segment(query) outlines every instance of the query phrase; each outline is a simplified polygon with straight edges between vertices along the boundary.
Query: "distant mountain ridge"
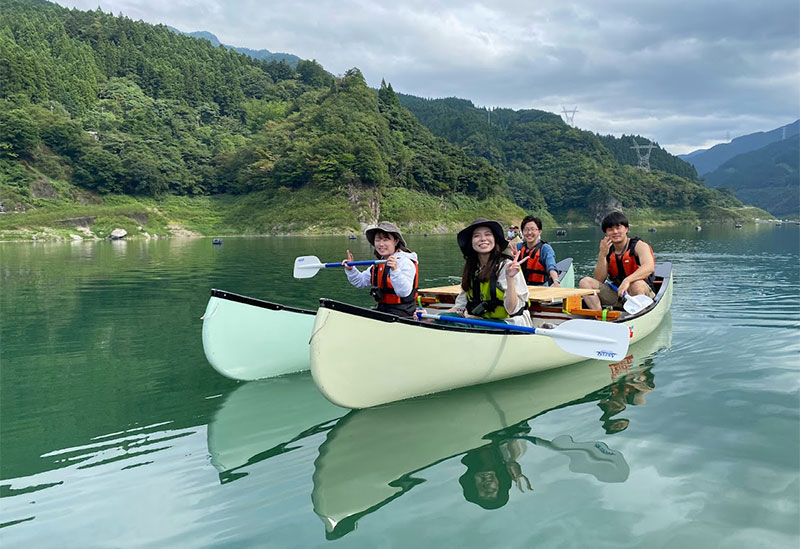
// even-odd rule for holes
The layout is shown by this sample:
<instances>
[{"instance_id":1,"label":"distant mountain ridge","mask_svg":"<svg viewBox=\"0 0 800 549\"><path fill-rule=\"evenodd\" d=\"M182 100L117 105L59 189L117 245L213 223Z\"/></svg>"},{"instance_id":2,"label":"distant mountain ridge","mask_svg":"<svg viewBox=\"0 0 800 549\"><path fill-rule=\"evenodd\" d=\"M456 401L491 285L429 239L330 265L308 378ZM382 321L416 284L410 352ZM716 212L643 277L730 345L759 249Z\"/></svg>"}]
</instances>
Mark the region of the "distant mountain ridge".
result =
<instances>
[{"instance_id":1,"label":"distant mountain ridge","mask_svg":"<svg viewBox=\"0 0 800 549\"><path fill-rule=\"evenodd\" d=\"M233 46L221 43L217 37L212 32L204 31L184 32L174 27L168 26L169 29L176 33L207 40L215 47L222 45L226 48L249 56L258 59L277 62L284 61L292 67L296 69L298 62L302 59L297 56L292 54L279 52L272 52L266 49L254 50L248 48Z\"/></svg>"},{"instance_id":2,"label":"distant mountain ridge","mask_svg":"<svg viewBox=\"0 0 800 549\"><path fill-rule=\"evenodd\" d=\"M800 136L796 133L790 137L773 142L759 149L738 155L722 164L718 169L705 176L705 181L708 186L714 188L727 188L733 190L737 197L746 203L755 205L779 217L800 217Z\"/></svg>"},{"instance_id":3,"label":"distant mountain ridge","mask_svg":"<svg viewBox=\"0 0 800 549\"><path fill-rule=\"evenodd\" d=\"M738 155L759 149L773 143L800 133L800 119L791 123L767 132L758 132L734 138L730 143L719 144L707 149L698 150L678 157L693 165L696 169L698 175L702 177L706 174L714 171L727 161Z\"/></svg>"}]
</instances>

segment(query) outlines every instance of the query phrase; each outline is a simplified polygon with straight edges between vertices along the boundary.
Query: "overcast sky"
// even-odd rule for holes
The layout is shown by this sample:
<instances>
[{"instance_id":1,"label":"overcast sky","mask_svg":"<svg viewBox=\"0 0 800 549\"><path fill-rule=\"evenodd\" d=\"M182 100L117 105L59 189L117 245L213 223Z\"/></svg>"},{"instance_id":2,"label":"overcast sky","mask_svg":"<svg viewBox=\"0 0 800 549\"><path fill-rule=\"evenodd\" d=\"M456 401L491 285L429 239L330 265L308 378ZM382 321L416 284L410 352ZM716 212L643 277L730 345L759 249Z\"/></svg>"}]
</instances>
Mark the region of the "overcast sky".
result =
<instances>
[{"instance_id":1,"label":"overcast sky","mask_svg":"<svg viewBox=\"0 0 800 549\"><path fill-rule=\"evenodd\" d=\"M63 6L107 11L152 23L163 23L187 32L207 30L226 44L293 54L305 59L316 59L329 73L342 74L351 67L359 67L371 87L377 87L383 77L398 92L433 98L455 96L471 100L478 106L540 109L558 113L578 107L573 121L577 127L603 134L639 134L654 140L674 154L686 153L753 132L771 130L800 118L800 2L796 0L531 0L466 2L457 0L57 0Z\"/></svg>"}]
</instances>

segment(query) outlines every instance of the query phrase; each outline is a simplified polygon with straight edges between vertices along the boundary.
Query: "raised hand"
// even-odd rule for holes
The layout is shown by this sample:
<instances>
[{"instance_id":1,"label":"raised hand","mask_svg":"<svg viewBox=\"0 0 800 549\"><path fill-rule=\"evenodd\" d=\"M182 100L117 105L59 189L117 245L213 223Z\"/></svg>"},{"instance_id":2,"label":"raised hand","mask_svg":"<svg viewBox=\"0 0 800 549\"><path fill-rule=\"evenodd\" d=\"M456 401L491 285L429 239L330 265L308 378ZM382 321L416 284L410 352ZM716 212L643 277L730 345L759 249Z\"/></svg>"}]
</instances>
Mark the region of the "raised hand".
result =
<instances>
[{"instance_id":1,"label":"raised hand","mask_svg":"<svg viewBox=\"0 0 800 549\"><path fill-rule=\"evenodd\" d=\"M342 265L346 267L344 268L349 271L355 268L351 266L347 263L353 261L353 257L349 249L347 251L347 259L346 259L342 261Z\"/></svg>"},{"instance_id":2,"label":"raised hand","mask_svg":"<svg viewBox=\"0 0 800 549\"><path fill-rule=\"evenodd\" d=\"M519 261L521 250L517 249L513 253L511 261L506 270L506 274L507 278L513 278L519 273L521 269Z\"/></svg>"},{"instance_id":3,"label":"raised hand","mask_svg":"<svg viewBox=\"0 0 800 549\"><path fill-rule=\"evenodd\" d=\"M600 242L599 250L601 255L606 257L611 249L612 243L611 239L608 237L604 237Z\"/></svg>"}]
</instances>

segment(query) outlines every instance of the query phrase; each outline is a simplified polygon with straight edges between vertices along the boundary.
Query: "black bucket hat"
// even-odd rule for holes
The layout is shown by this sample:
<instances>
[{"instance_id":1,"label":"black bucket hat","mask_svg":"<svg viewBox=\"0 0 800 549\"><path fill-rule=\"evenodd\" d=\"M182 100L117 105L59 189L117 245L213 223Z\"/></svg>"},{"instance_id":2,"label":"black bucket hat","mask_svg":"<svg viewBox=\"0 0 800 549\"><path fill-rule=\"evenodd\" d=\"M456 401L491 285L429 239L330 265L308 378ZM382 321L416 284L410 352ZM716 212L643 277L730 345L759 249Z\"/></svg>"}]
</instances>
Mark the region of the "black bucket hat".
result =
<instances>
[{"instance_id":1,"label":"black bucket hat","mask_svg":"<svg viewBox=\"0 0 800 549\"><path fill-rule=\"evenodd\" d=\"M403 248L407 248L407 245L400 231L394 224L387 222L380 222L378 225L370 227L365 230L365 235L370 245L374 246L375 233L379 231L393 235L398 239L398 249Z\"/></svg>"},{"instance_id":2,"label":"black bucket hat","mask_svg":"<svg viewBox=\"0 0 800 549\"><path fill-rule=\"evenodd\" d=\"M495 238L495 242L499 247L501 251L506 249L508 245L503 228L499 222L482 218L478 218L457 234L457 240L458 244L461 249L464 256L468 255L472 249L471 240L474 229L484 226L489 228L492 232Z\"/></svg>"}]
</instances>

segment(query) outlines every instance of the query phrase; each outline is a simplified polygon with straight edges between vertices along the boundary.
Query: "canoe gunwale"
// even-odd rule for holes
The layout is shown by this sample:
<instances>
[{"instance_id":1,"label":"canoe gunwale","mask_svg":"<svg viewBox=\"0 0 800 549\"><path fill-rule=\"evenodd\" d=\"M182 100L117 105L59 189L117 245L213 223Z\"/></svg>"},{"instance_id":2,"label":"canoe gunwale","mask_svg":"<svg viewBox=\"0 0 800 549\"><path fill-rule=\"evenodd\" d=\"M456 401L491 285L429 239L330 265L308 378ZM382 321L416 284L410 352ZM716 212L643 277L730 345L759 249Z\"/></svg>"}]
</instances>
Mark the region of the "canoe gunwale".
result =
<instances>
[{"instance_id":1,"label":"canoe gunwale","mask_svg":"<svg viewBox=\"0 0 800 549\"><path fill-rule=\"evenodd\" d=\"M667 292L669 287L673 269L671 262L666 262L656 266L655 273L655 279L661 279L661 284L659 290L654 299L653 303L635 314L626 316L620 315L620 318L614 321L616 323L624 323L641 318L655 310Z\"/></svg>"},{"instance_id":2,"label":"canoe gunwale","mask_svg":"<svg viewBox=\"0 0 800 549\"><path fill-rule=\"evenodd\" d=\"M387 313L341 302L327 298L320 298L320 308L329 309L348 314L388 323L394 322L416 326L428 329L433 329L451 332L464 332L485 335L512 336L528 336L533 334L516 331L512 328L504 329L502 323L498 323L497 329L488 330L480 328L463 326L455 326L451 324L444 324L420 322L414 319L401 318ZM618 323L624 323L641 318L655 310L667 291L672 271L672 263L664 263L657 277L663 281L653 304L634 315L621 317L613 322Z\"/></svg>"},{"instance_id":3,"label":"canoe gunwale","mask_svg":"<svg viewBox=\"0 0 800 549\"><path fill-rule=\"evenodd\" d=\"M211 289L211 296L218 298L253 306L277 311L281 310L285 311L312 315L316 315L316 311L294 307L267 301L219 289Z\"/></svg>"}]
</instances>

